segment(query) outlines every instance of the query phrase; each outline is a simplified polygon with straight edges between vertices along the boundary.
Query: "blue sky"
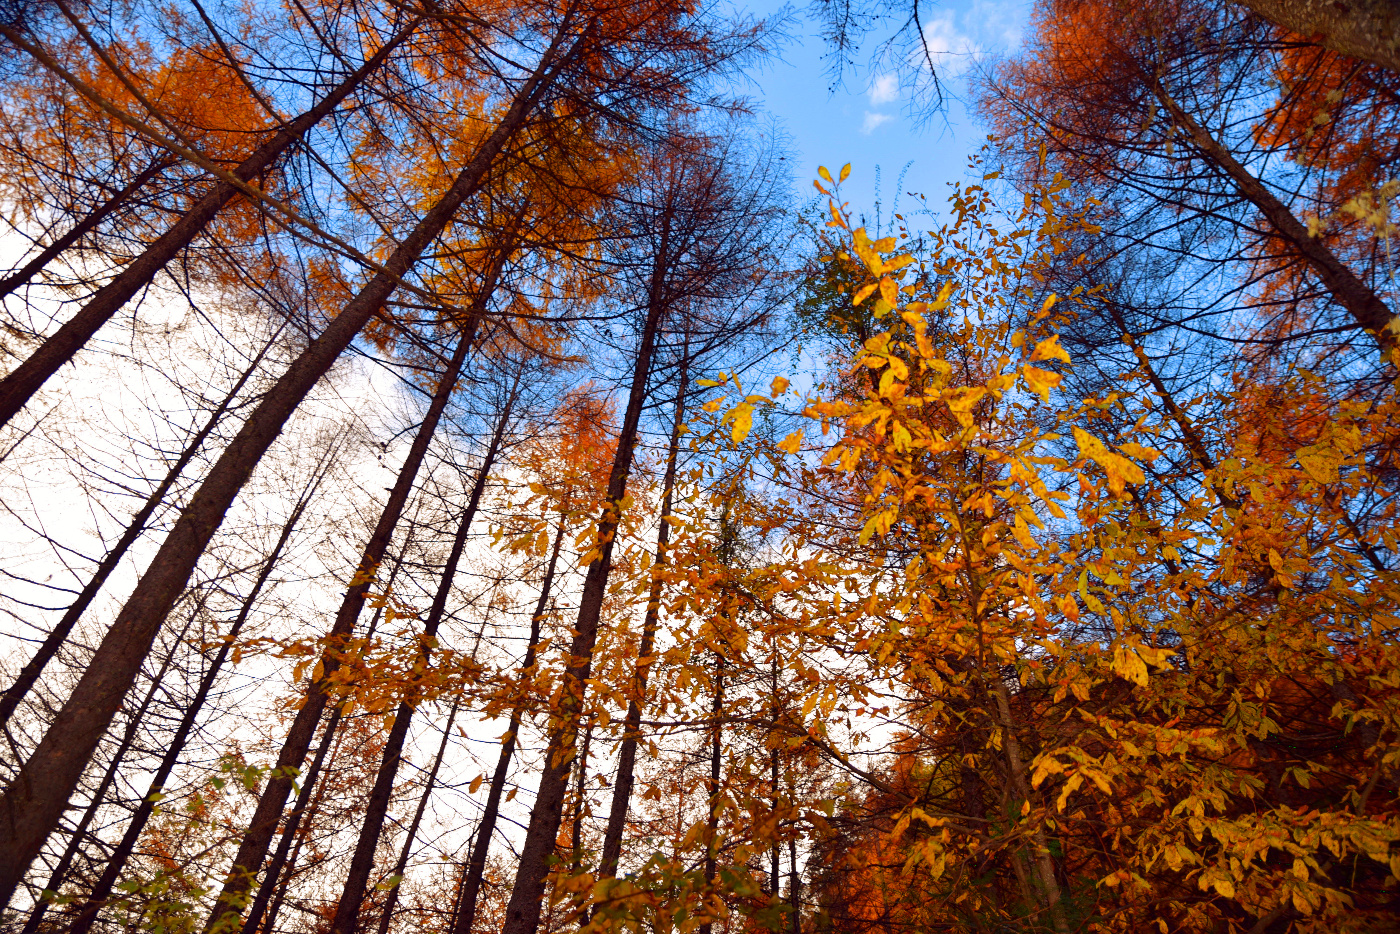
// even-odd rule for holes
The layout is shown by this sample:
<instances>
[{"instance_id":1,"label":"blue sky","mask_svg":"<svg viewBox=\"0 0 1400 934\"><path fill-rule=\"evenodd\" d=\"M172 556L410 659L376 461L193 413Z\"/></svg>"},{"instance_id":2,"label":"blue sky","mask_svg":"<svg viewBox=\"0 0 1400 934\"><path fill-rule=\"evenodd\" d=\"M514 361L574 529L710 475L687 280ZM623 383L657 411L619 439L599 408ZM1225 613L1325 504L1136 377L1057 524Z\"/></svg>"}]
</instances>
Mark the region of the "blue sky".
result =
<instances>
[{"instance_id":1,"label":"blue sky","mask_svg":"<svg viewBox=\"0 0 1400 934\"><path fill-rule=\"evenodd\" d=\"M835 172L843 163L852 162L852 176L842 189L854 212L871 212L876 196L876 166L880 167L884 212L887 217L901 170L910 165L900 190L927 194L931 207L943 203L947 182L965 178L968 156L984 142L987 130L961 104L966 91L965 75L978 57L1008 53L1017 47L1031 7L1025 0L958 0L920 7L928 43L937 60L949 99L945 114L921 121L911 109L911 92L892 72L871 67L869 49L857 55L842 84L833 88L826 46L813 23L800 8L788 43L780 57L753 73L749 95L776 119L792 140L793 176L803 198L816 193L810 184L820 164ZM783 6L775 0L761 0L745 4L755 15L769 15Z\"/></svg>"}]
</instances>

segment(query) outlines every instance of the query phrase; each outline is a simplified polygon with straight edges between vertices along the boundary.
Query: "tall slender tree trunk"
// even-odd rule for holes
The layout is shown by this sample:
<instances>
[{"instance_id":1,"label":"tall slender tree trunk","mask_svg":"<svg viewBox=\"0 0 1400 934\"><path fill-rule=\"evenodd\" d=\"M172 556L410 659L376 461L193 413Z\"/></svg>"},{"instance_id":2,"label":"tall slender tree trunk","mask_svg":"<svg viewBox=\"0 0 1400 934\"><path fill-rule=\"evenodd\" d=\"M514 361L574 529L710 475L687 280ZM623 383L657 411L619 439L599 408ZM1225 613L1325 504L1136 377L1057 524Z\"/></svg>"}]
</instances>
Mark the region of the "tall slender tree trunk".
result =
<instances>
[{"instance_id":1,"label":"tall slender tree trunk","mask_svg":"<svg viewBox=\"0 0 1400 934\"><path fill-rule=\"evenodd\" d=\"M266 870L242 928L242 934L255 934L265 912L268 916L266 930L271 931L286 891L286 884L279 888L277 884L286 865L288 881L304 836L297 834L301 823L313 810L320 796L316 786L329 751L332 759L339 740L338 728L342 718L342 707L336 706L327 718L317 750L307 771L302 775L297 798L286 820L278 846ZM402 567L412 539L414 529L411 522L397 561L392 564L385 586L385 594L391 594L395 580ZM366 642L373 639L384 610L385 602L376 606L366 633ZM275 891L276 899L268 908Z\"/></svg>"},{"instance_id":2,"label":"tall slender tree trunk","mask_svg":"<svg viewBox=\"0 0 1400 934\"><path fill-rule=\"evenodd\" d=\"M204 675L194 696L186 707L146 793L117 845L68 934L85 934L92 926L120 876L157 804L158 797L178 761L196 721L238 637L320 482L318 475L303 493L281 530L277 541L264 563L251 589Z\"/></svg>"},{"instance_id":3,"label":"tall slender tree trunk","mask_svg":"<svg viewBox=\"0 0 1400 934\"><path fill-rule=\"evenodd\" d=\"M582 823L584 818L587 781L587 770L592 734L592 724L585 729L583 741L578 759L578 770L575 786L575 796L571 832L571 853L570 866L572 874L577 874L582 869Z\"/></svg>"},{"instance_id":4,"label":"tall slender tree trunk","mask_svg":"<svg viewBox=\"0 0 1400 934\"><path fill-rule=\"evenodd\" d=\"M504 789L524 712L523 703L513 708L498 760L494 770L482 814L463 873L457 896L451 934L472 934L486 862L498 817ZM542 624L549 602L565 530L564 519L561 515L542 583L540 595L531 622L531 629L522 667L522 678L529 678L535 666Z\"/></svg>"},{"instance_id":5,"label":"tall slender tree trunk","mask_svg":"<svg viewBox=\"0 0 1400 934\"><path fill-rule=\"evenodd\" d=\"M1365 61L1400 74L1400 5L1391 0L1353 0L1343 3L1320 0L1238 0L1242 4L1261 17L1305 40L1316 42L1324 47Z\"/></svg>"},{"instance_id":6,"label":"tall slender tree trunk","mask_svg":"<svg viewBox=\"0 0 1400 934\"><path fill-rule=\"evenodd\" d=\"M247 382L254 374L282 331L280 327L272 338L258 353L201 427L189 441L177 459L128 524L121 537L98 565L93 575L0 700L0 728L6 724L27 694L37 682L47 664L54 658L78 621L132 546L139 538L156 510L210 435L234 403Z\"/></svg>"},{"instance_id":7,"label":"tall slender tree trunk","mask_svg":"<svg viewBox=\"0 0 1400 934\"><path fill-rule=\"evenodd\" d=\"M1400 333L1393 329L1396 315L1375 291L1363 281L1318 237L1311 236L1306 227L1278 197L1243 165L1204 127L1179 105L1156 78L1149 76L1146 80L1163 107L1185 132L1203 158L1227 177L1239 195L1251 203L1267 220L1276 234L1306 262L1337 303L1350 313L1356 327L1373 335L1387 361L1400 369Z\"/></svg>"},{"instance_id":8,"label":"tall slender tree trunk","mask_svg":"<svg viewBox=\"0 0 1400 934\"><path fill-rule=\"evenodd\" d=\"M711 713L712 725L711 732L710 773L707 784L708 798L708 811L706 821L706 852L703 864L703 876L707 886L713 883L717 873L719 797L722 762L722 721L724 690L724 658L720 651L715 651L715 681ZM700 934L712 934L712 923L707 922L699 927Z\"/></svg>"},{"instance_id":9,"label":"tall slender tree trunk","mask_svg":"<svg viewBox=\"0 0 1400 934\"><path fill-rule=\"evenodd\" d=\"M44 890L57 893L65 880L68 871L85 842L87 831L96 815L102 808L108 792L134 743L136 735L184 638L184 631L164 658L141 703L131 716L120 740L88 806L70 838L68 845L50 875ZM51 903L48 899L41 897L36 901L21 934L33 934L39 927Z\"/></svg>"},{"instance_id":10,"label":"tall slender tree trunk","mask_svg":"<svg viewBox=\"0 0 1400 934\"><path fill-rule=\"evenodd\" d=\"M243 899L265 856L293 783L292 775L301 767L330 696L325 684L340 666L339 647L352 633L403 512L432 439L459 378L486 301L505 260L502 252L465 328L446 367L370 537L329 632L316 668L322 675L309 683L306 696L286 736L273 773L266 783L215 908L208 921L211 931L229 911L241 911Z\"/></svg>"},{"instance_id":11,"label":"tall slender tree trunk","mask_svg":"<svg viewBox=\"0 0 1400 934\"><path fill-rule=\"evenodd\" d=\"M378 934L388 934L409 860L428 803L435 788L435 783L451 736L451 732L460 703L455 700L450 709L442 739L424 783L424 788L405 835L405 839L398 858L391 870L391 878L398 879L390 889L376 930Z\"/></svg>"},{"instance_id":12,"label":"tall slender tree trunk","mask_svg":"<svg viewBox=\"0 0 1400 934\"><path fill-rule=\"evenodd\" d=\"M399 705L383 751L375 782L370 794L356 847L331 926L332 934L355 934L358 924L359 913L367 890L377 848L414 710L414 704L405 698ZM518 372L472 486L469 499L461 518L424 625L419 657L421 665L426 668L456 575L465 544L510 420L520 379Z\"/></svg>"},{"instance_id":13,"label":"tall slender tree trunk","mask_svg":"<svg viewBox=\"0 0 1400 934\"><path fill-rule=\"evenodd\" d=\"M775 820L775 837L771 846L770 857L769 892L772 903L776 904L780 895L780 843L777 837L777 816L781 806L779 775L779 746L775 743L770 752L770 783L771 805ZM779 663L776 639L773 645L773 656L771 662L770 717L774 725L778 723L780 713L779 690Z\"/></svg>"},{"instance_id":14,"label":"tall slender tree trunk","mask_svg":"<svg viewBox=\"0 0 1400 934\"><path fill-rule=\"evenodd\" d=\"M563 802L574 757L574 748L611 568L611 557L638 436L638 429L659 326L665 311L663 292L671 217L668 212L662 225L661 242L649 291L648 311L635 361L630 392L615 459L610 472L605 506L598 522L597 556L588 566L570 652L556 711L553 716L541 779L522 849L502 934L535 934L538 927L549 865L561 823Z\"/></svg>"},{"instance_id":15,"label":"tall slender tree trunk","mask_svg":"<svg viewBox=\"0 0 1400 934\"><path fill-rule=\"evenodd\" d=\"M157 275L210 224L227 203L240 192L234 183L220 180L174 224L108 284L97 291L77 314L44 341L21 365L0 380L0 427L26 405L31 396L134 296L152 282ZM422 19L415 19L388 40L380 49L317 103L279 131L230 173L240 181L247 184L269 169L287 151L302 140L308 131L333 111L385 63L391 53L416 31Z\"/></svg>"},{"instance_id":16,"label":"tall slender tree trunk","mask_svg":"<svg viewBox=\"0 0 1400 934\"><path fill-rule=\"evenodd\" d=\"M791 934L801 934L801 882L797 866L796 839L788 839L790 877L789 894L791 909L790 928Z\"/></svg>"},{"instance_id":17,"label":"tall slender tree trunk","mask_svg":"<svg viewBox=\"0 0 1400 934\"><path fill-rule=\"evenodd\" d=\"M442 233L465 200L481 188L498 156L527 120L562 67L585 42L581 36L564 56L557 53L567 34L563 29L485 142L442 197L396 247L384 265L307 348L265 396L206 477L115 620L86 671L34 753L0 798L0 901L7 901L53 828L118 705L130 687L158 629L186 585L200 557L241 488L299 404L392 293L435 238ZM274 813L257 856L259 864L276 817ZM283 785L282 802L291 780L278 777L268 785Z\"/></svg>"},{"instance_id":18,"label":"tall slender tree trunk","mask_svg":"<svg viewBox=\"0 0 1400 934\"><path fill-rule=\"evenodd\" d=\"M130 180L126 185L112 195L101 205L86 215L66 232L40 251L37 255L18 269L0 279L0 301L34 278L56 258L94 230L110 215L129 201L133 195L143 188L162 172L174 164L174 158L166 157L154 161Z\"/></svg>"},{"instance_id":19,"label":"tall slender tree trunk","mask_svg":"<svg viewBox=\"0 0 1400 934\"><path fill-rule=\"evenodd\" d=\"M663 573L668 561L670 526L681 431L684 421L685 403L688 386L688 361L683 359L668 448L659 525L652 569L652 576L631 693L629 700L613 793L600 861L600 877L615 877L632 793L635 783L635 761L640 738L640 724L659 621Z\"/></svg>"},{"instance_id":20,"label":"tall slender tree trunk","mask_svg":"<svg viewBox=\"0 0 1400 934\"><path fill-rule=\"evenodd\" d=\"M1024 801L1031 801L1031 789L1026 779L1026 765L1015 730L1015 724L1011 710L1009 692L998 670L992 669L986 673L986 680L991 684L989 692L995 700L1002 737L1002 746L1011 783L1017 797ZM1037 828L1031 836L1035 850L1033 867L1045 912L1057 934L1069 934L1070 929L1064 913L1060 890L1048 842L1043 829Z\"/></svg>"}]
</instances>

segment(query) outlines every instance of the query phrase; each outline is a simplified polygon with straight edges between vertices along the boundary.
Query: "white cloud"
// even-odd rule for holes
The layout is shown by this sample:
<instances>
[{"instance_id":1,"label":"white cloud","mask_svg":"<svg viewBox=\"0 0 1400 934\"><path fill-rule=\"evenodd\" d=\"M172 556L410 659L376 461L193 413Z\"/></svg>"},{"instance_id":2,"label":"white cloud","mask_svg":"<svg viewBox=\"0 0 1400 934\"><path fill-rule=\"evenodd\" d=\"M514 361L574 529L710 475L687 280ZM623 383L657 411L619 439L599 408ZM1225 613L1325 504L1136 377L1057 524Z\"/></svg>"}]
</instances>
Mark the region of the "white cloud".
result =
<instances>
[{"instance_id":1,"label":"white cloud","mask_svg":"<svg viewBox=\"0 0 1400 934\"><path fill-rule=\"evenodd\" d=\"M976 41L957 26L951 10L928 22L924 27L924 42L927 54L942 77L959 77L969 68L973 60L982 50Z\"/></svg>"},{"instance_id":2,"label":"white cloud","mask_svg":"<svg viewBox=\"0 0 1400 934\"><path fill-rule=\"evenodd\" d=\"M899 88L897 76L890 74L883 74L875 77L868 92L869 101L872 107L877 107L897 100L899 96Z\"/></svg>"},{"instance_id":3,"label":"white cloud","mask_svg":"<svg viewBox=\"0 0 1400 934\"><path fill-rule=\"evenodd\" d=\"M864 115L864 120L861 129L862 135L868 135L874 131L878 127L892 119L891 115L876 112L866 111Z\"/></svg>"}]
</instances>

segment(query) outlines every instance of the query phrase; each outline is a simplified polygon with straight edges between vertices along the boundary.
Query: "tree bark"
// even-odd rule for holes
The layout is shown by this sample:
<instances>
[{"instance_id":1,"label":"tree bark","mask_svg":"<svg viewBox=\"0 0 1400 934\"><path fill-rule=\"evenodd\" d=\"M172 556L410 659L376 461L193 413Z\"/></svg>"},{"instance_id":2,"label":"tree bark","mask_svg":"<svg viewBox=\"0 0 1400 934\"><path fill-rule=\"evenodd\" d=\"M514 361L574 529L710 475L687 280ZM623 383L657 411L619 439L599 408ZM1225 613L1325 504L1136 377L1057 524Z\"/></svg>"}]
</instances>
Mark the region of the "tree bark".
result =
<instances>
[{"instance_id":1,"label":"tree bark","mask_svg":"<svg viewBox=\"0 0 1400 934\"><path fill-rule=\"evenodd\" d=\"M340 707L335 707L326 718L326 727L321 733L321 740L306 772L301 775L301 788L281 833L281 838L255 895L241 934L255 934L276 888L283 865L294 865L297 852L292 849L302 822L312 806L312 794L328 752L335 758L336 731L340 729ZM397 560L389 570L389 577L384 586L385 594L393 594L393 582L403 568L403 559L413 538L413 525L410 524ZM384 603L375 607L369 624L365 629L365 641L373 639L384 611ZM267 930L272 930L281 904L281 896L286 895L286 886L280 889L267 919Z\"/></svg>"},{"instance_id":2,"label":"tree bark","mask_svg":"<svg viewBox=\"0 0 1400 934\"><path fill-rule=\"evenodd\" d=\"M1344 3L1333 0L1238 0L1242 4L1262 18L1295 34L1327 48L1400 74L1400 4L1393 0L1348 0Z\"/></svg>"},{"instance_id":3,"label":"tree bark","mask_svg":"<svg viewBox=\"0 0 1400 934\"><path fill-rule=\"evenodd\" d=\"M496 767L493 773L481 819L474 837L457 896L457 903L450 934L471 934L486 862L498 817L504 788L524 713L524 704L518 704L513 708ZM531 630L522 667L522 678L530 677L535 665L542 622L548 605L566 526L561 516L542 583L540 596L531 619Z\"/></svg>"},{"instance_id":4,"label":"tree bark","mask_svg":"<svg viewBox=\"0 0 1400 934\"><path fill-rule=\"evenodd\" d=\"M567 55L556 55L563 32L519 91L496 128L446 192L391 254L384 266L341 311L270 390L214 466L172 530L107 633L92 662L32 756L0 799L0 901L7 901L50 832L56 827L65 803L141 664L159 627L184 588L198 560L237 495L294 410L387 299L468 197L480 189L496 159L533 111L561 67L583 43L581 37ZM291 781L278 778L268 785L282 785L282 802ZM270 836L271 826L258 832Z\"/></svg>"},{"instance_id":5,"label":"tree bark","mask_svg":"<svg viewBox=\"0 0 1400 934\"><path fill-rule=\"evenodd\" d=\"M648 298L648 310L634 367L628 403L607 490L607 501L598 523L597 556L588 566L567 667L549 737L541 779L522 849L502 934L535 934L538 928L549 864L562 820L562 807L574 756L574 748L611 568L611 557L632 462L657 332L666 307L662 295L668 245L670 214L663 221L661 241Z\"/></svg>"},{"instance_id":6,"label":"tree bark","mask_svg":"<svg viewBox=\"0 0 1400 934\"><path fill-rule=\"evenodd\" d=\"M25 406L34 393L137 293L150 284L156 276L212 222L222 208L240 192L232 182L220 181L112 281L98 290L79 312L42 343L21 365L0 380L0 427ZM310 109L282 128L230 173L245 184L265 172L323 118L332 112L387 60L389 55L415 32L422 19L416 19L392 37L360 67Z\"/></svg>"},{"instance_id":7,"label":"tree bark","mask_svg":"<svg viewBox=\"0 0 1400 934\"><path fill-rule=\"evenodd\" d=\"M708 811L706 819L706 853L703 862L703 876L707 886L713 883L717 870L719 795L722 761L722 722L724 687L724 656L715 651L715 685L712 701L711 717L712 721L711 740L710 773L707 784L708 793ZM711 922L706 922L699 927L700 934L712 934L713 926Z\"/></svg>"},{"instance_id":8,"label":"tree bark","mask_svg":"<svg viewBox=\"0 0 1400 934\"><path fill-rule=\"evenodd\" d=\"M1310 266L1337 303L1349 312L1358 328L1372 334L1380 347L1383 356L1392 366L1400 367L1400 335L1392 328L1395 316L1378 294L1364 282L1326 246L1320 238L1310 235L1305 225L1256 177L1182 107L1175 101L1158 80L1149 77L1150 85L1155 95L1205 159L1226 175L1239 194L1255 206L1276 232Z\"/></svg>"},{"instance_id":9,"label":"tree bark","mask_svg":"<svg viewBox=\"0 0 1400 934\"><path fill-rule=\"evenodd\" d=\"M285 824L279 844L270 861L242 928L242 934L255 934L265 912L269 912L266 930L273 931L276 917L286 890L285 884L278 890L277 883L284 866L288 867L288 877L300 848L298 832L301 822L309 813L314 803L313 793L329 750L333 759L338 728L342 717L342 708L335 707L328 718L316 752L309 767L301 777L300 790ZM411 524L398 558L391 568L385 587L386 594L391 593L411 541L413 529ZM376 607L366 632L366 640L372 640L384 610L384 604ZM268 910L275 890L278 897ZM293 850L294 841L298 849Z\"/></svg>"},{"instance_id":10,"label":"tree bark","mask_svg":"<svg viewBox=\"0 0 1400 934\"><path fill-rule=\"evenodd\" d=\"M319 476L300 499L282 528L273 549L265 561L250 591L200 683L195 695L189 703L142 800L98 880L94 885L68 934L85 934L91 928L122 872L157 804L158 796L178 761L190 733L241 631L319 484Z\"/></svg>"},{"instance_id":11,"label":"tree bark","mask_svg":"<svg viewBox=\"0 0 1400 934\"><path fill-rule=\"evenodd\" d=\"M321 678L310 681L306 695L280 751L275 770L265 785L206 930L213 930L227 912L241 910L244 897L262 863L293 784L293 774L301 767L329 699L327 680L340 667L339 648L352 633L367 600L368 594L406 505L430 443L459 378L485 301L481 298L442 375L426 413L363 552L357 570L346 590L318 662ZM494 289L494 278L487 284Z\"/></svg>"},{"instance_id":12,"label":"tree bark","mask_svg":"<svg viewBox=\"0 0 1400 934\"><path fill-rule=\"evenodd\" d=\"M408 698L399 703L369 798L357 843L331 926L331 934L353 934L357 930L359 914L367 889L376 851L415 706ZM424 624L419 656L420 663L426 669L468 535L509 423L520 378L518 373L482 461L440 577L439 584Z\"/></svg>"},{"instance_id":13,"label":"tree bark","mask_svg":"<svg viewBox=\"0 0 1400 934\"><path fill-rule=\"evenodd\" d=\"M173 158L158 159L131 179L128 183L97 208L86 215L76 224L52 243L42 249L38 255L13 272L0 279L0 301L33 279L55 259L85 236L92 232L109 216L128 201L136 193L163 171L174 163Z\"/></svg>"},{"instance_id":14,"label":"tree bark","mask_svg":"<svg viewBox=\"0 0 1400 934\"><path fill-rule=\"evenodd\" d=\"M47 664L54 658L78 621L131 547L140 537L151 517L209 436L235 401L246 383L254 374L273 342L271 340L257 355L185 448L137 513L133 516L119 540L100 562L93 575L0 700L0 728L7 724L27 693L37 682Z\"/></svg>"},{"instance_id":15,"label":"tree bark","mask_svg":"<svg viewBox=\"0 0 1400 934\"><path fill-rule=\"evenodd\" d=\"M424 784L424 789L406 833L404 844L390 874L398 879L389 891L377 928L377 934L388 934L404 876L418 830L435 786L435 781L445 754L459 705L455 701L449 712L442 740Z\"/></svg>"},{"instance_id":16,"label":"tree bark","mask_svg":"<svg viewBox=\"0 0 1400 934\"><path fill-rule=\"evenodd\" d=\"M600 863L600 877L615 877L635 778L635 761L640 738L640 723L659 620L663 571L668 561L667 553L681 430L684 418L688 360L682 364L663 481L663 493L651 583L627 714Z\"/></svg>"},{"instance_id":17,"label":"tree bark","mask_svg":"<svg viewBox=\"0 0 1400 934\"><path fill-rule=\"evenodd\" d=\"M790 928L791 934L801 934L801 882L797 867L796 839L789 839L788 843L789 855L790 881L789 893L791 908Z\"/></svg>"},{"instance_id":18,"label":"tree bark","mask_svg":"<svg viewBox=\"0 0 1400 934\"><path fill-rule=\"evenodd\" d=\"M135 740L136 734L152 702L184 636L183 631L171 652L166 655L159 670L153 678L150 687L137 710L133 713L89 804L70 838L68 845L50 875L45 891L58 892L74 859L83 845L87 829L104 803L105 798ZM36 901L21 934L35 934L50 905L50 900L40 897Z\"/></svg>"}]
</instances>

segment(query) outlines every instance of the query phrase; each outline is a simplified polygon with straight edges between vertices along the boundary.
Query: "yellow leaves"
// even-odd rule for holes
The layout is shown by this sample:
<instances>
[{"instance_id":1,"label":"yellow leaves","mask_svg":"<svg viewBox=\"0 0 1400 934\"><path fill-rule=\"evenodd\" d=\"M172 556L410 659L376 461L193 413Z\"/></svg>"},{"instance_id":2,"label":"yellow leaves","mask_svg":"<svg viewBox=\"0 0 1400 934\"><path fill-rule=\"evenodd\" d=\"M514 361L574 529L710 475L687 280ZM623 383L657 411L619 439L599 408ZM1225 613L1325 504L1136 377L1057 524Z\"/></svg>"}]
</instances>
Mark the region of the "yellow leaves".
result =
<instances>
[{"instance_id":1,"label":"yellow leaves","mask_svg":"<svg viewBox=\"0 0 1400 934\"><path fill-rule=\"evenodd\" d=\"M1059 345L1059 335L1057 334L1038 342L1030 357L1030 361L1059 360L1065 363L1071 363L1070 355Z\"/></svg>"},{"instance_id":2,"label":"yellow leaves","mask_svg":"<svg viewBox=\"0 0 1400 934\"><path fill-rule=\"evenodd\" d=\"M895 421L891 430L891 441L896 452L901 453L906 453L913 448L913 440L911 434L902 422Z\"/></svg>"},{"instance_id":3,"label":"yellow leaves","mask_svg":"<svg viewBox=\"0 0 1400 934\"><path fill-rule=\"evenodd\" d=\"M1148 685L1148 666L1163 668L1168 666L1167 659L1176 653L1173 649L1157 648L1144 644L1138 636L1131 635L1115 643L1112 660L1112 668L1116 674L1143 687Z\"/></svg>"},{"instance_id":4,"label":"yellow leaves","mask_svg":"<svg viewBox=\"0 0 1400 934\"><path fill-rule=\"evenodd\" d=\"M897 358L889 358L890 365L882 375L878 385L878 394L885 398L893 398L896 394L896 387L902 387L902 383L907 377L907 366Z\"/></svg>"},{"instance_id":5,"label":"yellow leaves","mask_svg":"<svg viewBox=\"0 0 1400 934\"><path fill-rule=\"evenodd\" d=\"M1132 460L1112 452L1096 437L1076 426L1072 431L1080 452L1082 456L1098 464L1103 468L1111 490L1115 495L1122 495L1127 483L1140 484L1146 480L1141 469Z\"/></svg>"},{"instance_id":6,"label":"yellow leaves","mask_svg":"<svg viewBox=\"0 0 1400 934\"><path fill-rule=\"evenodd\" d=\"M1224 870L1218 867L1211 867L1202 873L1198 881L1198 885L1202 891L1208 891L1213 888L1217 893L1226 898L1234 898L1236 893L1234 882Z\"/></svg>"},{"instance_id":7,"label":"yellow leaves","mask_svg":"<svg viewBox=\"0 0 1400 934\"><path fill-rule=\"evenodd\" d=\"M887 276L883 276L879 282L879 288L882 299L892 308L898 306L898 288L892 279Z\"/></svg>"},{"instance_id":8,"label":"yellow leaves","mask_svg":"<svg viewBox=\"0 0 1400 934\"><path fill-rule=\"evenodd\" d=\"M858 306L876 290L878 283L868 283L857 290L853 296L852 302L853 306Z\"/></svg>"},{"instance_id":9,"label":"yellow leaves","mask_svg":"<svg viewBox=\"0 0 1400 934\"><path fill-rule=\"evenodd\" d=\"M803 430L800 429L787 435L778 445L779 449L789 454L797 454L799 450L804 434Z\"/></svg>"},{"instance_id":10,"label":"yellow leaves","mask_svg":"<svg viewBox=\"0 0 1400 934\"><path fill-rule=\"evenodd\" d=\"M1295 456L1299 465L1310 478L1320 483L1333 483L1339 479L1339 468L1344 460L1343 454L1329 444L1320 443L1299 449Z\"/></svg>"},{"instance_id":11,"label":"yellow leaves","mask_svg":"<svg viewBox=\"0 0 1400 934\"><path fill-rule=\"evenodd\" d=\"M790 380L782 376L778 376L773 379L770 388L770 396L775 399L786 391L790 385Z\"/></svg>"},{"instance_id":12,"label":"yellow leaves","mask_svg":"<svg viewBox=\"0 0 1400 934\"><path fill-rule=\"evenodd\" d=\"M863 545L867 544L873 536L885 536L898 517L899 512L898 507L890 506L877 513L866 522L859 536L859 543Z\"/></svg>"},{"instance_id":13,"label":"yellow leaves","mask_svg":"<svg viewBox=\"0 0 1400 934\"><path fill-rule=\"evenodd\" d=\"M1148 677L1147 667L1141 656L1129 646L1120 643L1114 647L1112 668L1116 674L1143 687L1147 687Z\"/></svg>"},{"instance_id":14,"label":"yellow leaves","mask_svg":"<svg viewBox=\"0 0 1400 934\"><path fill-rule=\"evenodd\" d=\"M978 402L986 396L988 391L985 387L978 386L974 387L963 387L955 390L948 394L945 401L949 409L962 427L970 427L973 423L971 412Z\"/></svg>"},{"instance_id":15,"label":"yellow leaves","mask_svg":"<svg viewBox=\"0 0 1400 934\"><path fill-rule=\"evenodd\" d=\"M1049 402L1049 392L1061 382L1063 377L1059 374L1027 364L1021 368L1021 374L1029 389L1041 396L1042 400Z\"/></svg>"}]
</instances>

